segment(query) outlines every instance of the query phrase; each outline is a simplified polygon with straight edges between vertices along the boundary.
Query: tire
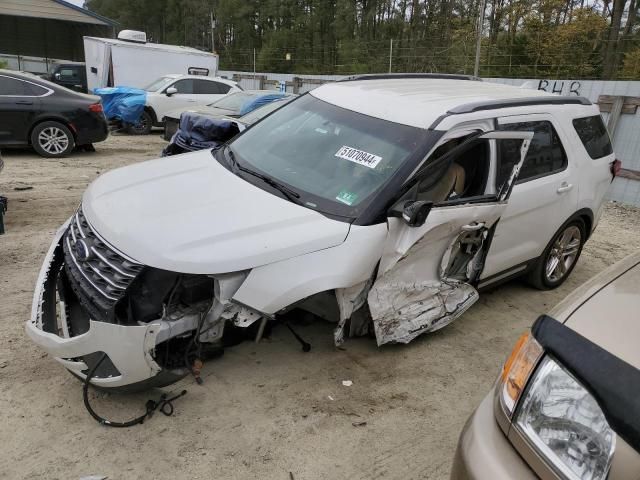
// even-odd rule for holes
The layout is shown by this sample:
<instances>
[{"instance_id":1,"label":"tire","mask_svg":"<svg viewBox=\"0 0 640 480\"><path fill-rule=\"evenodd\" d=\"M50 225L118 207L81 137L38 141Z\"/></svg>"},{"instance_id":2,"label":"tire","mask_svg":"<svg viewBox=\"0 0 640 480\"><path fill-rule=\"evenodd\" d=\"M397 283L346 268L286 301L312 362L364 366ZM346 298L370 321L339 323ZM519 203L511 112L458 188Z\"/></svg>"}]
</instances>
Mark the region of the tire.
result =
<instances>
[{"instance_id":1,"label":"tire","mask_svg":"<svg viewBox=\"0 0 640 480\"><path fill-rule=\"evenodd\" d=\"M47 121L36 125L31 134L31 144L35 151L41 156L49 158L58 158L63 157L72 152L75 146L75 141L72 133L64 124L54 121Z\"/></svg>"},{"instance_id":2,"label":"tire","mask_svg":"<svg viewBox=\"0 0 640 480\"><path fill-rule=\"evenodd\" d=\"M562 226L554 235L544 252L527 278L528 282L537 289L544 290L554 289L564 283L574 268L579 258L586 239L586 230L584 222L577 218Z\"/></svg>"},{"instance_id":3,"label":"tire","mask_svg":"<svg viewBox=\"0 0 640 480\"><path fill-rule=\"evenodd\" d=\"M149 112L143 110L143 112L138 123L134 125L129 125L127 130L129 134L136 135L146 135L150 134L153 124L153 119Z\"/></svg>"}]
</instances>

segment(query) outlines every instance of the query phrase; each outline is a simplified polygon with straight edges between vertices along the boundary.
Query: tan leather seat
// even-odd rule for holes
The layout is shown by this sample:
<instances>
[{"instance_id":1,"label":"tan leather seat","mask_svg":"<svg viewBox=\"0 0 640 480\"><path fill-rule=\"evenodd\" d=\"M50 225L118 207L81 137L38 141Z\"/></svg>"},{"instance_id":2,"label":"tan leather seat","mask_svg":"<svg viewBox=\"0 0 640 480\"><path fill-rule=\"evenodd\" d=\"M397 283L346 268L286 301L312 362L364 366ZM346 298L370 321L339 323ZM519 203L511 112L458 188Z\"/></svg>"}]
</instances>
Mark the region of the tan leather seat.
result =
<instances>
[{"instance_id":1,"label":"tan leather seat","mask_svg":"<svg viewBox=\"0 0 640 480\"><path fill-rule=\"evenodd\" d=\"M418 198L422 200L427 200L435 202L441 202L462 195L464 191L465 181L465 171L463 167L454 162L452 163L447 171L438 182L437 184L427 191L418 193Z\"/></svg>"}]
</instances>

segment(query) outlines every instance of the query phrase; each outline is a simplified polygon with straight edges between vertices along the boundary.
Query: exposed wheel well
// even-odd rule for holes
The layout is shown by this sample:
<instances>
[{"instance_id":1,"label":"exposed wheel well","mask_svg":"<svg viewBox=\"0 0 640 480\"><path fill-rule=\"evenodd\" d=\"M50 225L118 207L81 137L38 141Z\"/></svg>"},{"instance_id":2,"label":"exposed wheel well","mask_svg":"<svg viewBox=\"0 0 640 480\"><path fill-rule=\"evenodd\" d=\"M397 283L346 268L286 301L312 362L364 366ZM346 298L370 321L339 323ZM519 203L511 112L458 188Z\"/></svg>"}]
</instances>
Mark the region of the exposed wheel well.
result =
<instances>
[{"instance_id":1,"label":"exposed wheel well","mask_svg":"<svg viewBox=\"0 0 640 480\"><path fill-rule=\"evenodd\" d=\"M40 124L50 121L59 123L65 126L72 134L75 142L77 142L77 135L74 128L72 127L70 123L63 119L54 117L52 118L45 118L37 120L30 128L28 132L27 139L29 145L32 144L31 140L31 136L35 128Z\"/></svg>"},{"instance_id":2,"label":"exposed wheel well","mask_svg":"<svg viewBox=\"0 0 640 480\"><path fill-rule=\"evenodd\" d=\"M155 112L152 107L148 106L144 106L144 111L148 113L151 117L154 125L158 124L158 121L157 116Z\"/></svg>"},{"instance_id":3,"label":"exposed wheel well","mask_svg":"<svg viewBox=\"0 0 640 480\"><path fill-rule=\"evenodd\" d=\"M592 232L593 220L593 214L590 209L583 209L575 214L573 218L578 217L584 222L585 226L586 239L585 240L589 238Z\"/></svg>"}]
</instances>

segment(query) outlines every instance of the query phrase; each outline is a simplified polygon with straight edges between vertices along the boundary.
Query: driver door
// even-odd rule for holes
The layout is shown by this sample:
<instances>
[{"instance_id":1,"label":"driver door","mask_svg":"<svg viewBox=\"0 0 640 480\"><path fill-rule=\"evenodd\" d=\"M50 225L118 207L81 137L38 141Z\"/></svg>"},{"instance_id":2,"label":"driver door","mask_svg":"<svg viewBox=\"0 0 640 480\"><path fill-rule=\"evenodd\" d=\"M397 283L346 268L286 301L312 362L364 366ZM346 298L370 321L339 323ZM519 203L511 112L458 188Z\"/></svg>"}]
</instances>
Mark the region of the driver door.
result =
<instances>
[{"instance_id":1,"label":"driver door","mask_svg":"<svg viewBox=\"0 0 640 480\"><path fill-rule=\"evenodd\" d=\"M469 308L479 297L474 285L480 276L496 225L507 206L508 199L534 133L522 132L495 131L474 135L442 156L426 162L426 167L422 167L408 183L416 183L415 195L410 190L391 211L388 220L389 233L377 275L367 297L378 345L389 343L407 343L420 334L438 330L451 322ZM438 184L437 178L462 168L458 162L464 162L465 170L474 174L472 179L468 174L463 183L474 186L475 190L461 189L460 195L450 194L445 198L420 200L418 185L425 181ZM511 174L506 176L502 186L490 181L495 174L498 155L515 157ZM474 168L474 150L487 152L484 168ZM514 148L513 140L521 140L519 148ZM436 186L429 191L442 191ZM482 144L484 149L473 150Z\"/></svg>"}]
</instances>

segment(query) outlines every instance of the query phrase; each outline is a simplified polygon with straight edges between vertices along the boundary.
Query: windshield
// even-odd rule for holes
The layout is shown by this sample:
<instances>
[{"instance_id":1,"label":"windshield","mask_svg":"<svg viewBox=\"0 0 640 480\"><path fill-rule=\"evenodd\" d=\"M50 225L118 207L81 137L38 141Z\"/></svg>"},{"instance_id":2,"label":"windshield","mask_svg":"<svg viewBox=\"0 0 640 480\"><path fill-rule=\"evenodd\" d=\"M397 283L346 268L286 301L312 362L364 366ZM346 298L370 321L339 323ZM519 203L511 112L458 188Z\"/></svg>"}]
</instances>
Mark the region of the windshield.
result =
<instances>
[{"instance_id":1,"label":"windshield","mask_svg":"<svg viewBox=\"0 0 640 480\"><path fill-rule=\"evenodd\" d=\"M165 86L167 84L175 79L171 77L168 77L164 76L166 77L161 77L157 79L150 84L143 88L145 91L154 92L159 90Z\"/></svg>"},{"instance_id":2,"label":"windshield","mask_svg":"<svg viewBox=\"0 0 640 480\"><path fill-rule=\"evenodd\" d=\"M236 111L239 111L244 103L248 100L259 95L253 94L245 92L239 92L226 95L223 98L207 105L211 107L219 108Z\"/></svg>"},{"instance_id":3,"label":"windshield","mask_svg":"<svg viewBox=\"0 0 640 480\"><path fill-rule=\"evenodd\" d=\"M253 126L230 144L235 157L240 164L263 173L276 180L287 185L300 194L301 203L327 213L353 217L357 215L417 148L423 138L424 130L371 117L335 106L318 99L309 94L287 105Z\"/></svg>"},{"instance_id":4,"label":"windshield","mask_svg":"<svg viewBox=\"0 0 640 480\"><path fill-rule=\"evenodd\" d=\"M239 118L240 121L248 125L251 125L282 106L297 97L294 96L290 96L280 100L276 100L260 107L250 112Z\"/></svg>"}]
</instances>

